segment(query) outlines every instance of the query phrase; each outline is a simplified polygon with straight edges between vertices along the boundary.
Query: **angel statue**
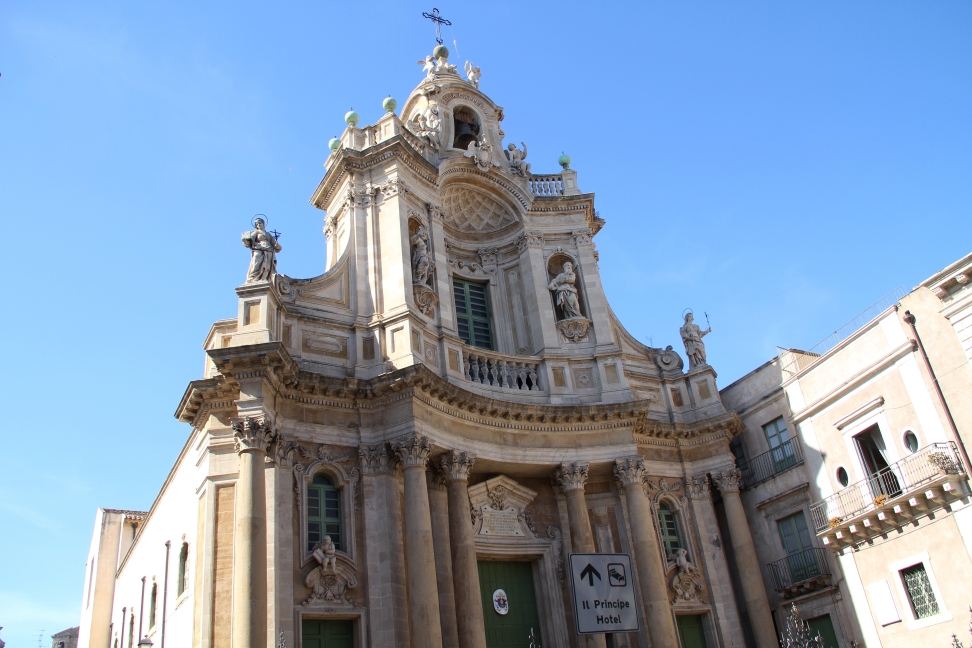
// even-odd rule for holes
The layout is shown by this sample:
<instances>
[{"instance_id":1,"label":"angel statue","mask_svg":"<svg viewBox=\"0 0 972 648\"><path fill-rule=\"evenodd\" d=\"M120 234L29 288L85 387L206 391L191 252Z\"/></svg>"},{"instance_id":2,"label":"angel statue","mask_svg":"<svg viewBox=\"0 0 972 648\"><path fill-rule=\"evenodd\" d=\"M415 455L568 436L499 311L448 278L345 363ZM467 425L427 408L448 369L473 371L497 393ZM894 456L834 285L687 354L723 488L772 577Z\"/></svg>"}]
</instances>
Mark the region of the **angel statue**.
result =
<instances>
[{"instance_id":1,"label":"angel statue","mask_svg":"<svg viewBox=\"0 0 972 648\"><path fill-rule=\"evenodd\" d=\"M430 77L434 74L435 70L435 59L430 55L425 58L424 62L421 60L416 63L423 66L423 71L426 75L426 77Z\"/></svg>"},{"instance_id":2,"label":"angel statue","mask_svg":"<svg viewBox=\"0 0 972 648\"><path fill-rule=\"evenodd\" d=\"M570 262L564 262L562 272L555 277L549 284L548 289L555 292L556 296L556 303L562 310L565 319L578 318L583 317L581 313L577 294L577 290L574 284L576 279L576 275L573 270L573 264Z\"/></svg>"},{"instance_id":3,"label":"angel statue","mask_svg":"<svg viewBox=\"0 0 972 648\"><path fill-rule=\"evenodd\" d=\"M706 355L705 346L701 339L711 331L711 326L703 331L698 325L694 324L694 314L690 311L685 316L683 325L680 329L680 333L685 347L687 357L688 355L690 369L699 366L706 365Z\"/></svg>"},{"instance_id":4,"label":"angel statue","mask_svg":"<svg viewBox=\"0 0 972 648\"><path fill-rule=\"evenodd\" d=\"M272 275L276 273L276 253L281 251L281 246L273 235L265 230L265 220L257 217L254 222L254 230L242 234L243 245L251 250L251 259L245 284L269 280Z\"/></svg>"},{"instance_id":5,"label":"angel statue","mask_svg":"<svg viewBox=\"0 0 972 648\"><path fill-rule=\"evenodd\" d=\"M479 81L481 77L481 68L473 65L471 61L467 60L464 67L467 77L468 82L478 89L479 85Z\"/></svg>"},{"instance_id":6,"label":"angel statue","mask_svg":"<svg viewBox=\"0 0 972 648\"><path fill-rule=\"evenodd\" d=\"M425 111L417 114L411 119L408 125L410 130L420 137L426 140L432 148L438 151L440 147L440 133L439 133L441 121L439 117L438 108L435 104L430 104Z\"/></svg>"},{"instance_id":7,"label":"angel statue","mask_svg":"<svg viewBox=\"0 0 972 648\"><path fill-rule=\"evenodd\" d=\"M523 149L522 151L517 148L513 142L509 144L506 153L510 166L510 171L512 175L526 176L530 175L530 163L523 162L527 156L527 148L524 142L521 142Z\"/></svg>"},{"instance_id":8,"label":"angel statue","mask_svg":"<svg viewBox=\"0 0 972 648\"><path fill-rule=\"evenodd\" d=\"M409 239L412 246L412 264L413 284L427 285L431 266L431 262L428 247L428 231L425 225L420 225L417 232Z\"/></svg>"}]
</instances>

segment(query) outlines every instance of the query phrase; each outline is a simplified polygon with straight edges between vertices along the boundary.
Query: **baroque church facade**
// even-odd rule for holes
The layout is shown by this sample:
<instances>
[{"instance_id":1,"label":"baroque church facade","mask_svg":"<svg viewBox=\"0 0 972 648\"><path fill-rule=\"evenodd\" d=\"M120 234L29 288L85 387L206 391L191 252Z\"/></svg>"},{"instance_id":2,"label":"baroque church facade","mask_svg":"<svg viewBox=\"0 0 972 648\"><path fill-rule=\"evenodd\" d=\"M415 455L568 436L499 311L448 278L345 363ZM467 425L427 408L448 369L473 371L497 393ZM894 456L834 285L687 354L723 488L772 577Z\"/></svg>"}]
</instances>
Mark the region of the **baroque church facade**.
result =
<instances>
[{"instance_id":1,"label":"baroque church facade","mask_svg":"<svg viewBox=\"0 0 972 648\"><path fill-rule=\"evenodd\" d=\"M242 239L252 258L235 317L214 323L205 340L205 375L189 383L175 413L190 429L185 445L149 512L99 509L84 584L80 647L171 645L197 648L370 647L434 648L778 646L763 565L741 495L743 472L731 445L745 430L744 420L724 404L705 354L704 331L687 314L681 331L686 355L640 344L614 316L603 292L594 237L605 224L564 156L560 173L533 174L525 145L504 144L503 109L479 89L479 69L468 65L463 79L441 44L425 62L424 77L397 113L392 99L378 122L361 128L353 111L342 137L336 138L311 204L324 212L328 267L320 276L300 280L275 271L280 244L259 218ZM567 558L571 553L622 553L630 555L639 629L630 633L577 634ZM846 637L859 635L853 614L845 613Z\"/></svg>"}]
</instances>

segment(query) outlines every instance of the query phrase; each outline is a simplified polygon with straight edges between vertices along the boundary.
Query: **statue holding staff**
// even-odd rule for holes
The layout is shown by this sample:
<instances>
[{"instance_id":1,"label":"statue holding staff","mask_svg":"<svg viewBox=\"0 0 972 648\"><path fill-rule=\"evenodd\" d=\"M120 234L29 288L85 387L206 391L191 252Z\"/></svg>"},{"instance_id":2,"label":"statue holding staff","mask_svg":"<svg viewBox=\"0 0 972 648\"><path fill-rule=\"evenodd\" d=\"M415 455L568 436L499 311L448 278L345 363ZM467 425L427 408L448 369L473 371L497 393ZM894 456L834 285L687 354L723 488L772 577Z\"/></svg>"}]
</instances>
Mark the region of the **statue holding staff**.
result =
<instances>
[{"instance_id":1,"label":"statue holding staff","mask_svg":"<svg viewBox=\"0 0 972 648\"><path fill-rule=\"evenodd\" d=\"M266 230L264 219L259 217L254 220L254 230L243 233L242 238L243 245L251 250L251 259L245 283L251 283L263 281L269 281L271 276L276 273L276 253L282 249L275 236Z\"/></svg>"}]
</instances>

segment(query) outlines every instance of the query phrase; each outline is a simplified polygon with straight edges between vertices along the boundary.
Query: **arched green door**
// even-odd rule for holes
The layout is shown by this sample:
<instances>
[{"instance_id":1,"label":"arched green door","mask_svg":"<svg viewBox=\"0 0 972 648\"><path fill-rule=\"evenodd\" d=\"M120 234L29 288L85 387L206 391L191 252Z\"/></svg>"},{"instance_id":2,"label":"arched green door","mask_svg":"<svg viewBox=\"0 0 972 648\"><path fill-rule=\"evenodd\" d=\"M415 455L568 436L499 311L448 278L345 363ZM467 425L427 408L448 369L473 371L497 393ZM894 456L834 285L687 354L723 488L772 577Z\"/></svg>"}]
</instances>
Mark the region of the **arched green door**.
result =
<instances>
[{"instance_id":1,"label":"arched green door","mask_svg":"<svg viewBox=\"0 0 972 648\"><path fill-rule=\"evenodd\" d=\"M531 562L506 562L480 561L478 564L487 643L488 648L529 648L531 629L535 634L538 645L542 645ZM498 589L504 590L508 600L508 613L503 616L494 609L493 594Z\"/></svg>"}]
</instances>

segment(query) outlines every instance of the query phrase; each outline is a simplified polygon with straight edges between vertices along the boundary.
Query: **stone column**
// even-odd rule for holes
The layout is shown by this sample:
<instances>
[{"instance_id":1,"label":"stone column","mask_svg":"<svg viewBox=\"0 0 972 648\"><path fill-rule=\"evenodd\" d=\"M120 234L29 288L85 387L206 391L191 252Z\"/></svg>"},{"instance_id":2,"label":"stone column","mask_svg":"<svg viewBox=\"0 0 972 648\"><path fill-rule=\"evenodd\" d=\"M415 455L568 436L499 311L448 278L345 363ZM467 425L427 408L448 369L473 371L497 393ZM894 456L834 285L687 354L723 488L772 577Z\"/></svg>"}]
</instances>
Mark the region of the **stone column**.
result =
<instances>
[{"instance_id":1,"label":"stone column","mask_svg":"<svg viewBox=\"0 0 972 648\"><path fill-rule=\"evenodd\" d=\"M750 620L758 648L778 648L779 641L776 636L773 621L757 556L743 505L739 494L741 473L736 468L730 467L711 474L712 479L718 487L723 498L732 544Z\"/></svg>"},{"instance_id":2,"label":"stone column","mask_svg":"<svg viewBox=\"0 0 972 648\"><path fill-rule=\"evenodd\" d=\"M469 474L475 459L472 455L453 449L441 457L441 466L447 485L449 508L449 527L453 564L453 574L459 642L460 648L486 648L485 626L478 570L478 566L467 485Z\"/></svg>"},{"instance_id":3,"label":"stone column","mask_svg":"<svg viewBox=\"0 0 972 648\"><path fill-rule=\"evenodd\" d=\"M565 494L567 506L572 548L574 553L595 553L596 550L585 498L584 491L588 475L589 463L562 463L555 473L555 482ZM604 634L584 635L577 638L580 646L585 645L589 648L606 648L606 638Z\"/></svg>"},{"instance_id":4,"label":"stone column","mask_svg":"<svg viewBox=\"0 0 972 648\"><path fill-rule=\"evenodd\" d=\"M266 496L264 466L268 448L276 436L265 418L248 417L232 421L240 465L235 500L234 572L233 581L233 648L265 648L267 644L267 539Z\"/></svg>"},{"instance_id":5,"label":"stone column","mask_svg":"<svg viewBox=\"0 0 972 648\"><path fill-rule=\"evenodd\" d=\"M433 469L428 472L429 500L433 537L443 648L458 648L457 620L449 523L448 498L445 479L441 470Z\"/></svg>"},{"instance_id":6,"label":"stone column","mask_svg":"<svg viewBox=\"0 0 972 648\"><path fill-rule=\"evenodd\" d=\"M441 623L436 578L433 536L427 484L425 475L427 462L433 445L426 436L411 434L397 441L393 447L404 471L406 553L412 645L430 648L442 648Z\"/></svg>"},{"instance_id":7,"label":"stone column","mask_svg":"<svg viewBox=\"0 0 972 648\"><path fill-rule=\"evenodd\" d=\"M638 457L616 460L614 474L624 491L630 521L636 567L652 648L678 648L677 634L669 602L668 590L665 580L665 565L662 561L657 534L652 517L652 512L644 488L645 472L643 460Z\"/></svg>"},{"instance_id":8,"label":"stone column","mask_svg":"<svg viewBox=\"0 0 972 648\"><path fill-rule=\"evenodd\" d=\"M403 552L402 517L398 478L392 474L398 469L391 465L389 448L384 442L376 445L360 447L362 509L364 521L363 544L368 583L367 594L369 638L366 644L391 648L406 648L410 645L408 634L406 571Z\"/></svg>"}]
</instances>

